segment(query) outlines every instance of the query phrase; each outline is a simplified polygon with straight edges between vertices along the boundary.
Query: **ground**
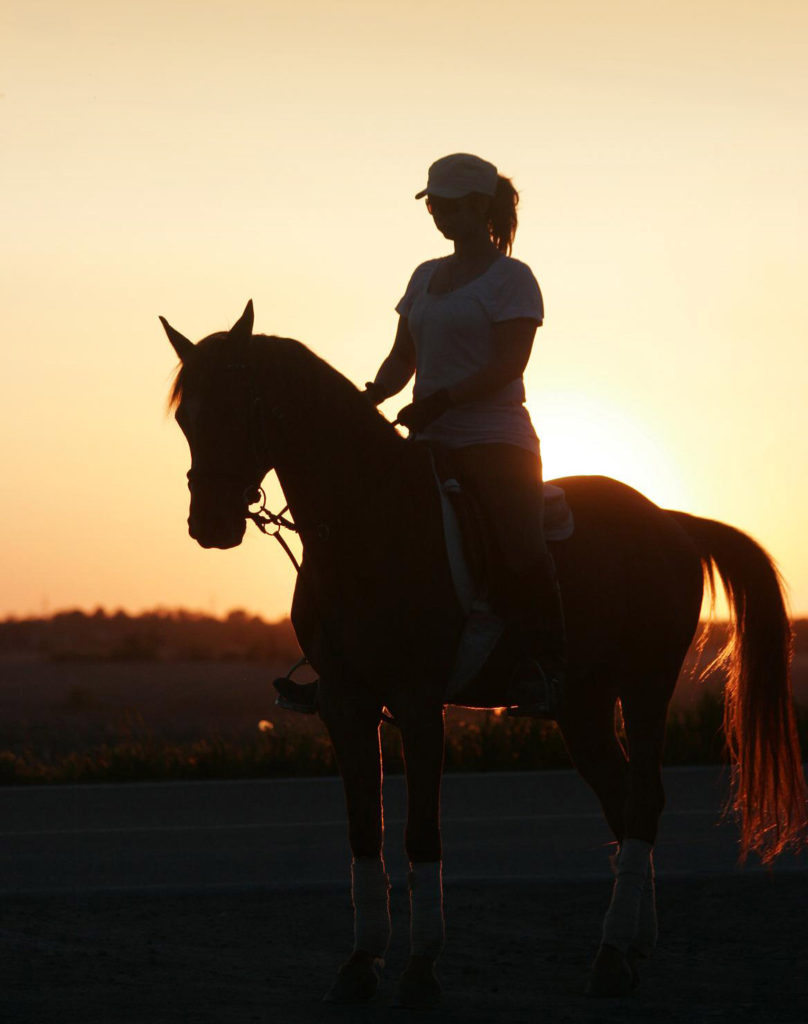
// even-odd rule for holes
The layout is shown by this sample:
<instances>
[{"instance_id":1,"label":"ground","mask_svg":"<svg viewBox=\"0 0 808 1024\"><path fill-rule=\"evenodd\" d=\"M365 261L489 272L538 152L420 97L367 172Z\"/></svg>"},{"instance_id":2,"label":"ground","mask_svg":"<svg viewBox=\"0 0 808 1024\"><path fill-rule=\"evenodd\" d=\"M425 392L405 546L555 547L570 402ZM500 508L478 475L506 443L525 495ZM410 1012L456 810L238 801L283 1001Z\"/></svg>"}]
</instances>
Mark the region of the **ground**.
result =
<instances>
[{"instance_id":1,"label":"ground","mask_svg":"<svg viewBox=\"0 0 808 1024\"><path fill-rule=\"evenodd\" d=\"M406 953L406 892L393 890L394 938L379 994L367 1007L341 1008L320 1002L350 944L350 895L330 887L276 891L122 892L69 896L5 896L1 926L0 1017L6 1024L296 1024L422 1020L448 1022L639 1024L806 1024L808 1008L808 875L788 873L662 879L659 884L660 946L654 958L644 966L641 986L631 998L595 1001L583 995L588 967L594 955L608 892L601 881L476 884L446 882L447 946L438 968L445 989L442 1008L419 1015L389 1007Z\"/></svg>"}]
</instances>

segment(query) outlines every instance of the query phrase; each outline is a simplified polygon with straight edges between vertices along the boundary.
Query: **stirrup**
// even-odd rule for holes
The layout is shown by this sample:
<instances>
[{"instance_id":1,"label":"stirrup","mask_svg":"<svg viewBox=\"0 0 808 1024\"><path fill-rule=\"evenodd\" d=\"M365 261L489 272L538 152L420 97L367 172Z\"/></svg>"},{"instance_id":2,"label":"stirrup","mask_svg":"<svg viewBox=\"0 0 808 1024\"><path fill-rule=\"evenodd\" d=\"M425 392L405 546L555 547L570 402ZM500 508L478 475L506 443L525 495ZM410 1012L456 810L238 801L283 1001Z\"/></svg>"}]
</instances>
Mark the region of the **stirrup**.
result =
<instances>
[{"instance_id":1,"label":"stirrup","mask_svg":"<svg viewBox=\"0 0 808 1024\"><path fill-rule=\"evenodd\" d=\"M277 707L303 714L316 714L318 710L317 692L318 688L318 681L306 684L299 684L285 677L279 677L272 682L278 694L275 701Z\"/></svg>"},{"instance_id":2,"label":"stirrup","mask_svg":"<svg viewBox=\"0 0 808 1024\"><path fill-rule=\"evenodd\" d=\"M562 698L564 678L564 672L557 667L555 671L547 672L537 660L530 658L530 666L535 669L533 690L539 688L541 692L535 694L535 699L530 699L530 695L526 694L527 699L507 708L506 713L507 717L533 717L557 721L559 714Z\"/></svg>"},{"instance_id":3,"label":"stirrup","mask_svg":"<svg viewBox=\"0 0 808 1024\"><path fill-rule=\"evenodd\" d=\"M319 709L318 694L319 680L305 684L297 683L291 678L294 672L304 665L308 664L308 659L302 658L287 672L286 676L277 678L272 682L278 694L275 700L276 706L295 712L305 714L317 714Z\"/></svg>"}]
</instances>

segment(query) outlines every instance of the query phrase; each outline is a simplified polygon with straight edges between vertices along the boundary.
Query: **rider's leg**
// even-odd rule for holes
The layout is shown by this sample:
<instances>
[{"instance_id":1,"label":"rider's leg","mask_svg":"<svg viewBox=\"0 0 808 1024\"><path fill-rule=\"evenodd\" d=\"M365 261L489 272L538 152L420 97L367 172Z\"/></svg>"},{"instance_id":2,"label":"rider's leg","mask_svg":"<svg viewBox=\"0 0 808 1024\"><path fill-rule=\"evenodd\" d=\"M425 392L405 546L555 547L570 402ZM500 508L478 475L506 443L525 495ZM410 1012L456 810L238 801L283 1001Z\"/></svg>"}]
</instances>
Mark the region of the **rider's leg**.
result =
<instances>
[{"instance_id":1,"label":"rider's leg","mask_svg":"<svg viewBox=\"0 0 808 1024\"><path fill-rule=\"evenodd\" d=\"M556 717L566 670L566 644L562 604L553 561L544 539L541 461L538 455L512 445L492 444L457 449L453 453L461 483L472 492L482 507L494 541L495 552L489 566L491 603L518 629L524 648L524 655L519 664L514 682L514 700L519 706L518 714Z\"/></svg>"}]
</instances>

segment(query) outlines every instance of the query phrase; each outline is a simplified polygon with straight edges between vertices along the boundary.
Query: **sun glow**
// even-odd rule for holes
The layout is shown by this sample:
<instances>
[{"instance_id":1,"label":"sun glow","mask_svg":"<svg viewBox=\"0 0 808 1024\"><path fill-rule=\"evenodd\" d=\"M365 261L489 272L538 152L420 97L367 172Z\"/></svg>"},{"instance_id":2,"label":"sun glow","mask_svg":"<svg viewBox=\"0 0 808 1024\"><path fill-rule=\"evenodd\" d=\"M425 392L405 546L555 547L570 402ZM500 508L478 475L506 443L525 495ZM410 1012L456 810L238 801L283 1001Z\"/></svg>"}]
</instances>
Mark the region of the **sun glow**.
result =
<instances>
[{"instance_id":1,"label":"sun glow","mask_svg":"<svg viewBox=\"0 0 808 1024\"><path fill-rule=\"evenodd\" d=\"M0 385L0 495L3 499L1 614L40 614L59 609L186 607L214 614L241 607L274 619L288 614L295 575L283 553L253 529L238 550L206 552L188 537L187 444L162 407L175 358L156 316L161 313L193 340L230 325L253 297L257 332L297 338L359 386L373 376L393 341L396 304L416 264L450 250L415 195L432 160L451 151L478 152L512 176L521 196L515 256L533 268L544 292L547 314L527 370L530 411L542 442L547 477L606 473L635 487L659 504L730 522L759 539L777 558L790 585L795 613L808 614L808 548L801 511L808 505L808 438L805 411L808 262L802 226L808 217L805 58L808 4L791 0L751 3L528 4L507 0L496 10L508 33L508 59L497 87L468 68L489 66L490 19L468 16L469 3L394 5L316 1L303 5L234 0L227 4L148 0L141 4L11 0L3 27L3 143L13 157L1 163L4 236L0 259L6 357ZM541 110L541 131L525 131L525 111ZM408 399L403 392L382 410L392 420ZM414 62L426 71L402 84L401 67ZM454 97L449 112L435 104L435 95ZM269 507L285 504L275 489Z\"/></svg>"},{"instance_id":2,"label":"sun glow","mask_svg":"<svg viewBox=\"0 0 808 1024\"><path fill-rule=\"evenodd\" d=\"M651 426L633 418L629 411L592 394L573 392L537 395L528 392L527 403L540 437L544 479L578 475L606 475L626 483L663 507L683 508L687 506L688 494L673 452L662 435L655 435Z\"/></svg>"}]
</instances>

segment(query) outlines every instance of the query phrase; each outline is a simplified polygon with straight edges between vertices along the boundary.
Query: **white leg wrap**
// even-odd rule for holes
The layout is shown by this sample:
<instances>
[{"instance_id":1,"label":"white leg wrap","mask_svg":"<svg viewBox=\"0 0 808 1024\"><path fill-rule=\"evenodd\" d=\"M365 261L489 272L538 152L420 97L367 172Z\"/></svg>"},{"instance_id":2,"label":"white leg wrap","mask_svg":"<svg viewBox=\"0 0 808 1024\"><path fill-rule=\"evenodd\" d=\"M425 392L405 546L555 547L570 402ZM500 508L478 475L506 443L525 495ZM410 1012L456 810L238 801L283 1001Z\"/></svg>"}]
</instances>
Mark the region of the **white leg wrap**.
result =
<instances>
[{"instance_id":1,"label":"white leg wrap","mask_svg":"<svg viewBox=\"0 0 808 1024\"><path fill-rule=\"evenodd\" d=\"M411 927L411 954L427 956L434 960L438 957L444 946L445 932L443 909L442 876L442 861L426 863L411 863L408 878L410 897Z\"/></svg>"},{"instance_id":2,"label":"white leg wrap","mask_svg":"<svg viewBox=\"0 0 808 1024\"><path fill-rule=\"evenodd\" d=\"M391 922L389 904L389 878L386 873L383 859L379 857L354 860L351 865L352 897L354 912L354 951L362 950L383 961L391 937Z\"/></svg>"},{"instance_id":3,"label":"white leg wrap","mask_svg":"<svg viewBox=\"0 0 808 1024\"><path fill-rule=\"evenodd\" d=\"M646 957L650 956L656 946L658 937L658 926L656 908L655 881L653 858L652 853L649 860L649 870L644 885L638 919L638 927L633 946L641 955Z\"/></svg>"},{"instance_id":4,"label":"white leg wrap","mask_svg":"<svg viewBox=\"0 0 808 1024\"><path fill-rule=\"evenodd\" d=\"M625 953L634 942L638 929L639 915L645 881L649 866L652 847L650 843L635 839L626 839L622 844L617 862L617 875L614 883L611 902L603 922L602 942L615 947Z\"/></svg>"}]
</instances>

